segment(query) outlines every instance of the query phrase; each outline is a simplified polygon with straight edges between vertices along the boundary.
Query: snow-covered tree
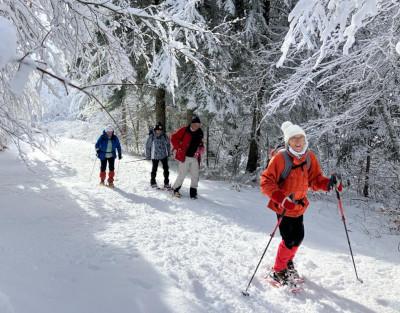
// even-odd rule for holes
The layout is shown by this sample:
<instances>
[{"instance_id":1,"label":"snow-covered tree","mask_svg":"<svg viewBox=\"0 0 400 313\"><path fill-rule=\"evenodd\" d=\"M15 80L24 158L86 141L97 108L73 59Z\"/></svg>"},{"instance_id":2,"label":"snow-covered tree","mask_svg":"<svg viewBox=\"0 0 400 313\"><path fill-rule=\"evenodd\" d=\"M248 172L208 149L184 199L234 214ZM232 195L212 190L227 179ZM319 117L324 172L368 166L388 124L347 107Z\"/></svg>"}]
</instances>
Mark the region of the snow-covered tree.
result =
<instances>
[{"instance_id":1,"label":"snow-covered tree","mask_svg":"<svg viewBox=\"0 0 400 313\"><path fill-rule=\"evenodd\" d=\"M269 102L263 107L265 120L275 116L284 116L292 119L306 127L314 144L314 148L319 150L327 171L339 170L343 172L348 183L362 195L380 199L392 208L398 208L400 201L396 192L400 186L399 155L399 104L400 96L398 92L400 57L395 49L400 39L398 32L400 7L398 3L390 1L300 1L290 15L290 28L282 48L283 53L278 65L289 74L276 85Z\"/></svg>"}]
</instances>

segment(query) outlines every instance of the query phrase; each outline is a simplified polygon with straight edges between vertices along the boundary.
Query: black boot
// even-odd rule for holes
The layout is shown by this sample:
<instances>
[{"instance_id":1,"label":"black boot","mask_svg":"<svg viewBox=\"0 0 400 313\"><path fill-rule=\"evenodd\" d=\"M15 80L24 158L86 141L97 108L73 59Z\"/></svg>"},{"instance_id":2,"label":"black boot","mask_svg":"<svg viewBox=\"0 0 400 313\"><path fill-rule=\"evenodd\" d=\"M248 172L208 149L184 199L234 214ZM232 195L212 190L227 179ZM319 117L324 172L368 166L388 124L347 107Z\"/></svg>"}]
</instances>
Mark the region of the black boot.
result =
<instances>
[{"instance_id":1,"label":"black boot","mask_svg":"<svg viewBox=\"0 0 400 313\"><path fill-rule=\"evenodd\" d=\"M288 272L285 268L284 270L278 272L273 270L270 272L269 277L270 278L272 283L278 285L276 286L281 286L288 285L289 281L288 276Z\"/></svg>"},{"instance_id":2,"label":"black boot","mask_svg":"<svg viewBox=\"0 0 400 313\"><path fill-rule=\"evenodd\" d=\"M157 188L156 177L157 171L159 160L152 160L152 166L151 177L150 184L152 188Z\"/></svg>"},{"instance_id":3,"label":"black boot","mask_svg":"<svg viewBox=\"0 0 400 313\"><path fill-rule=\"evenodd\" d=\"M181 195L179 191L181 187L180 186L174 189L173 190L173 196L178 197L176 198L181 198Z\"/></svg>"},{"instance_id":4,"label":"black boot","mask_svg":"<svg viewBox=\"0 0 400 313\"><path fill-rule=\"evenodd\" d=\"M304 280L305 279L301 278L297 270L296 269L292 260L291 260L287 262L288 276L290 280L297 282L303 282Z\"/></svg>"},{"instance_id":5,"label":"black boot","mask_svg":"<svg viewBox=\"0 0 400 313\"><path fill-rule=\"evenodd\" d=\"M197 199L197 189L195 188L190 188L190 198L193 199Z\"/></svg>"}]
</instances>

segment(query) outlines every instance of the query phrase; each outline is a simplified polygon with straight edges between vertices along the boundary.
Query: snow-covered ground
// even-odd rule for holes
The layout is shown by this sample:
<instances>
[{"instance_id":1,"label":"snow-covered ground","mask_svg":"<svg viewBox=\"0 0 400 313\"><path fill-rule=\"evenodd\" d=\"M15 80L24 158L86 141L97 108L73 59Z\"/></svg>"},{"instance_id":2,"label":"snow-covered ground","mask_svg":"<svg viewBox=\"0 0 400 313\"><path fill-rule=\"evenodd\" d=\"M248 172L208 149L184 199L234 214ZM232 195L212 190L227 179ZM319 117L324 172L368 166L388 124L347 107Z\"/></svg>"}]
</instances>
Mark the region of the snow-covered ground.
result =
<instances>
[{"instance_id":1,"label":"snow-covered ground","mask_svg":"<svg viewBox=\"0 0 400 313\"><path fill-rule=\"evenodd\" d=\"M168 192L152 190L149 186L150 163L146 161L128 163L135 158L126 155L117 167L117 188L113 190L96 186L99 162L94 159L93 142L70 138L64 128L64 135L52 149L50 157L36 151L29 154L29 170L13 151L0 152L0 274L0 313L35 313L153 313L180 312L185 313L208 312L228 313L239 312L341 312L364 313L400 312L400 254L397 250L399 237L386 235L374 236L365 232L365 226L357 222L365 212L355 206L349 207L349 200L344 201L352 245L360 277L364 280L364 285L356 281L342 222L339 218L335 202L314 201L305 216L306 237L297 257L297 267L306 279L304 292L295 296L281 289L275 289L263 283L263 275L272 263L280 237L275 237L250 290L250 298L241 295L258 261L276 221L274 214L265 208L267 199L260 194L258 188L244 188L238 193L227 182L201 181L199 188L200 198L196 202L187 198L188 184L183 188L184 198L174 200ZM160 167L158 177L161 184L162 173ZM171 172L172 182L176 174ZM96 169L91 177L93 165Z\"/></svg>"}]
</instances>

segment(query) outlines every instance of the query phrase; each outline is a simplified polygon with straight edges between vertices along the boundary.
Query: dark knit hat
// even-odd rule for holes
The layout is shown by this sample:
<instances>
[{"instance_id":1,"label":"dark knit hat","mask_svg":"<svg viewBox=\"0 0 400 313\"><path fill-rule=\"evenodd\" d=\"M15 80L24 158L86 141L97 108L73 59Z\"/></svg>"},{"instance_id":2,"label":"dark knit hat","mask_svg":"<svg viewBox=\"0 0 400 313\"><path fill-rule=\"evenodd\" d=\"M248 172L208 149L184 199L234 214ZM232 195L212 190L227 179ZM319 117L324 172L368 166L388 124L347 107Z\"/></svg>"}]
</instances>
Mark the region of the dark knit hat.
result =
<instances>
[{"instance_id":1,"label":"dark knit hat","mask_svg":"<svg viewBox=\"0 0 400 313\"><path fill-rule=\"evenodd\" d=\"M192 123L201 123L201 122L198 116L193 116L191 122Z\"/></svg>"},{"instance_id":2,"label":"dark knit hat","mask_svg":"<svg viewBox=\"0 0 400 313\"><path fill-rule=\"evenodd\" d=\"M162 123L160 123L160 122L156 124L154 128L154 130L164 130Z\"/></svg>"}]
</instances>

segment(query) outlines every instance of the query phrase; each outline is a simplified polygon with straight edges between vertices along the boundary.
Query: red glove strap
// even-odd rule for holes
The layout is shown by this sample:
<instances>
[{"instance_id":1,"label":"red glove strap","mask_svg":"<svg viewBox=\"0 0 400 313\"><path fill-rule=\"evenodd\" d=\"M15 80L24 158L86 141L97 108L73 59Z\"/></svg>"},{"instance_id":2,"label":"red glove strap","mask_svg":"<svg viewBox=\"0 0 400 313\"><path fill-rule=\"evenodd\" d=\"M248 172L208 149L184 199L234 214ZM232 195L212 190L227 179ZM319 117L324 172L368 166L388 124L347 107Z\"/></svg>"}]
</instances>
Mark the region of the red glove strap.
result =
<instances>
[{"instance_id":1,"label":"red glove strap","mask_svg":"<svg viewBox=\"0 0 400 313\"><path fill-rule=\"evenodd\" d=\"M274 192L273 191L271 198L271 200L280 205L285 198L286 197L284 193L282 191L278 190Z\"/></svg>"},{"instance_id":2,"label":"red glove strap","mask_svg":"<svg viewBox=\"0 0 400 313\"><path fill-rule=\"evenodd\" d=\"M281 205L287 210L289 210L289 211L294 209L295 207L295 203L286 198L285 198Z\"/></svg>"},{"instance_id":3,"label":"red glove strap","mask_svg":"<svg viewBox=\"0 0 400 313\"><path fill-rule=\"evenodd\" d=\"M294 203L287 199L286 198L285 194L282 191L278 190L274 192L273 193L271 199L282 207L283 207L287 210L293 210L295 207L295 203Z\"/></svg>"}]
</instances>

